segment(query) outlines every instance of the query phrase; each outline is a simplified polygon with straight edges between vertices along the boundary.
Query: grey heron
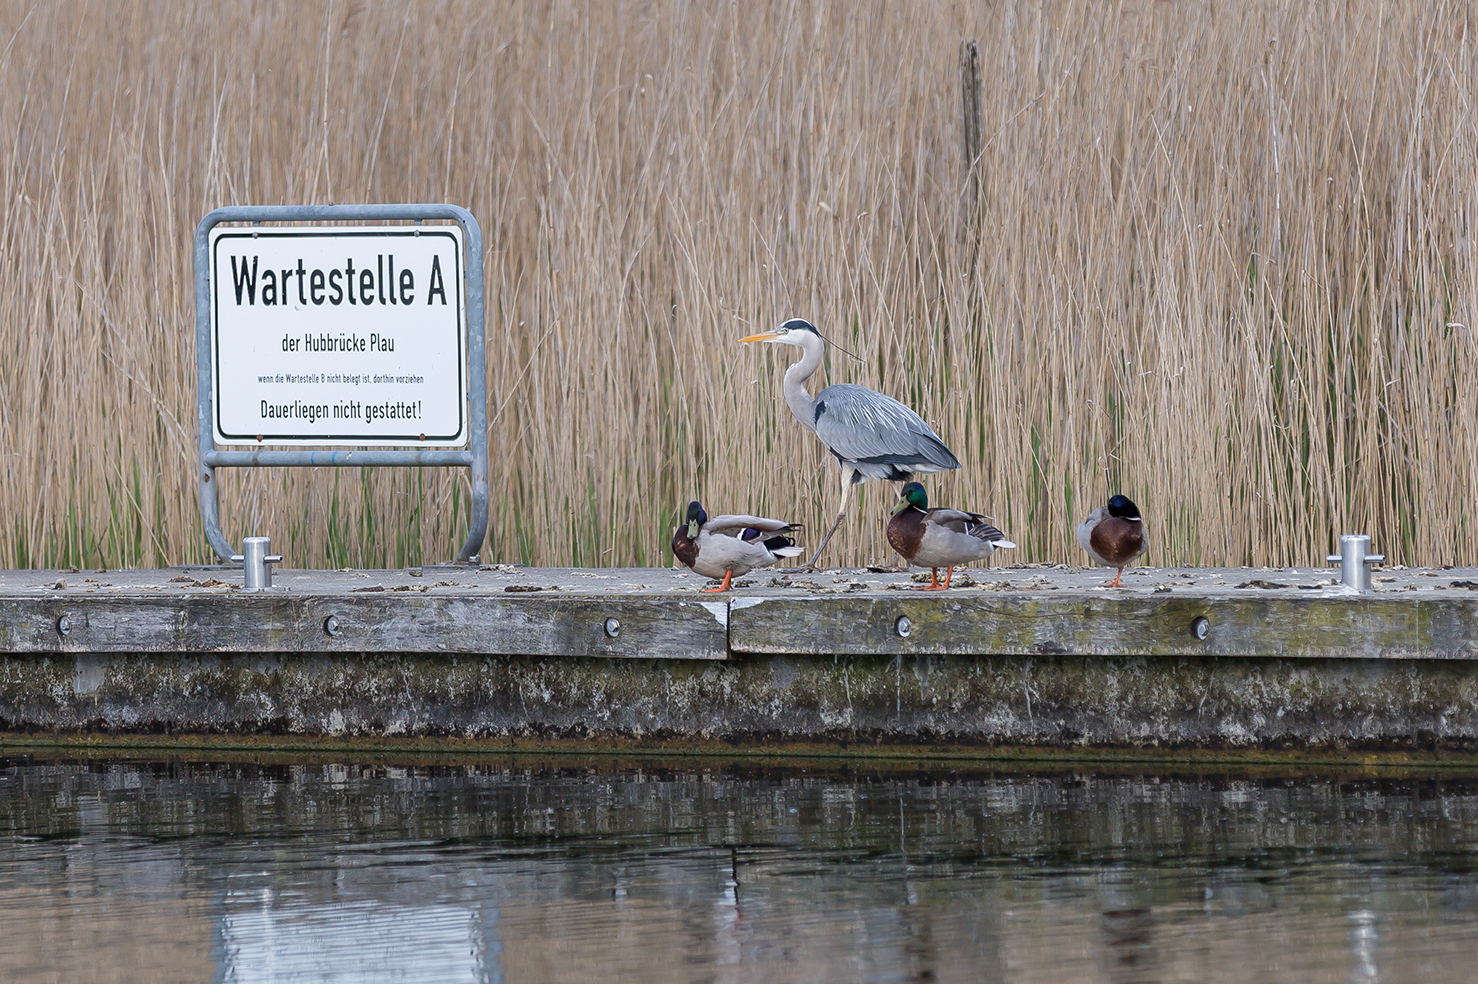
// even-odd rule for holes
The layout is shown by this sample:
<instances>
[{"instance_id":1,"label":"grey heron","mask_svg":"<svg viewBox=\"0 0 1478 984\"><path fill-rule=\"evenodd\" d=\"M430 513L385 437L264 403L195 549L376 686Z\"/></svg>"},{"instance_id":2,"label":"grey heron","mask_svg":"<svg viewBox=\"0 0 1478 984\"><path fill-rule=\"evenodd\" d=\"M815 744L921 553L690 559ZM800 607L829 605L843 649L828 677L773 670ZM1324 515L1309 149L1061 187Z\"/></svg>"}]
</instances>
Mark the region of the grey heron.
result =
<instances>
[{"instance_id":1,"label":"grey heron","mask_svg":"<svg viewBox=\"0 0 1478 984\"><path fill-rule=\"evenodd\" d=\"M811 569L845 517L851 486L869 479L908 482L916 475L960 468L959 461L922 418L899 401L858 384L837 383L822 389L813 400L803 383L821 366L824 340L812 323L793 318L771 331L744 337L740 342L763 342L796 346L802 350L802 357L785 371L783 385L785 400L796 419L816 435L841 466L841 504L836 518L805 567Z\"/></svg>"},{"instance_id":2,"label":"grey heron","mask_svg":"<svg viewBox=\"0 0 1478 984\"><path fill-rule=\"evenodd\" d=\"M1147 539L1139 508L1125 496L1117 494L1109 498L1107 506L1096 508L1076 530L1077 538L1082 548L1100 565L1118 568L1115 579L1105 586L1119 587L1124 567L1147 550Z\"/></svg>"},{"instance_id":3,"label":"grey heron","mask_svg":"<svg viewBox=\"0 0 1478 984\"><path fill-rule=\"evenodd\" d=\"M889 543L908 561L931 568L931 582L924 590L945 590L949 587L954 566L989 557L997 548L1016 548L1002 532L990 524L991 516L939 507L929 508L924 486L910 481L901 490L899 503L894 507L887 529ZM946 579L942 585L938 582L937 571L938 566L947 566Z\"/></svg>"},{"instance_id":4,"label":"grey heron","mask_svg":"<svg viewBox=\"0 0 1478 984\"><path fill-rule=\"evenodd\" d=\"M734 575L742 576L754 569L771 566L780 558L798 556L803 551L785 534L799 528L783 520L747 515L722 515L709 518L699 501L689 502L684 525L675 530L671 547L677 559L698 573L715 579L722 578L722 583L718 588L703 589L707 592L720 592L729 590Z\"/></svg>"}]
</instances>

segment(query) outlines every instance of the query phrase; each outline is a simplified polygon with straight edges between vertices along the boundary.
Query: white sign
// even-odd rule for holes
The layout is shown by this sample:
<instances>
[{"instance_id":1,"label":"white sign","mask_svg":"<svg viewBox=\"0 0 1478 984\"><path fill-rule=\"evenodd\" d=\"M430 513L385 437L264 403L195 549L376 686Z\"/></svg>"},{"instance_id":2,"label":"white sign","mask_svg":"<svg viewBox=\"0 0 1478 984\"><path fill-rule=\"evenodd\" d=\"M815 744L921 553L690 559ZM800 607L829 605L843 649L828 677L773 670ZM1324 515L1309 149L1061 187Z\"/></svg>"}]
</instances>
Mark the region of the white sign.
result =
<instances>
[{"instance_id":1,"label":"white sign","mask_svg":"<svg viewBox=\"0 0 1478 984\"><path fill-rule=\"evenodd\" d=\"M455 446L467 443L467 380L463 237L459 226L334 227L253 228L218 227L211 232L214 428L217 444L256 445Z\"/></svg>"}]
</instances>

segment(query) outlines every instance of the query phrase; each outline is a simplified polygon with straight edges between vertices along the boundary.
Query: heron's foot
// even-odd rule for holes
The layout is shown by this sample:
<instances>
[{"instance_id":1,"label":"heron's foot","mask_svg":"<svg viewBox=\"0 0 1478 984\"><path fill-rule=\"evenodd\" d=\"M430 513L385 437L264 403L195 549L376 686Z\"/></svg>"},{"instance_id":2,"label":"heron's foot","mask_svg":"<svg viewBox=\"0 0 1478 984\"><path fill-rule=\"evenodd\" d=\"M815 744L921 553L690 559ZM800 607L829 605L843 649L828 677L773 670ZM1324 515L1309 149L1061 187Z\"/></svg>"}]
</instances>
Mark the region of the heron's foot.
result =
<instances>
[{"instance_id":1,"label":"heron's foot","mask_svg":"<svg viewBox=\"0 0 1478 984\"><path fill-rule=\"evenodd\" d=\"M783 569L783 573L787 575L800 574L814 574L821 573L824 569L814 564L808 564L800 567Z\"/></svg>"}]
</instances>

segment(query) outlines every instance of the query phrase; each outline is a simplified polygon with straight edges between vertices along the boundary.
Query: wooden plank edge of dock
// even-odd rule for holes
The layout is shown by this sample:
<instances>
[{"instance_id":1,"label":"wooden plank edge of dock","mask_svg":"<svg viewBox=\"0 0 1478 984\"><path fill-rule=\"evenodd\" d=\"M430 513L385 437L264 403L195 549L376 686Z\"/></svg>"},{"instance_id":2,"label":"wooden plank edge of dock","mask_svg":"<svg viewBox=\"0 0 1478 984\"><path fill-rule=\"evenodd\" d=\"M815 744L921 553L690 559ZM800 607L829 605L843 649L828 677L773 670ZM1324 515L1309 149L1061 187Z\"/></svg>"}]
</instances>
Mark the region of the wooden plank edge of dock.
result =
<instances>
[{"instance_id":1,"label":"wooden plank edge of dock","mask_svg":"<svg viewBox=\"0 0 1478 984\"><path fill-rule=\"evenodd\" d=\"M986 655L1478 659L1478 595L1355 595L1332 591L1287 591L1111 594L1078 590L948 593L877 591L808 595L792 592L703 597L686 594L465 594L227 593L42 595L0 594L0 653L400 653L721 660L747 654L840 655Z\"/></svg>"}]
</instances>

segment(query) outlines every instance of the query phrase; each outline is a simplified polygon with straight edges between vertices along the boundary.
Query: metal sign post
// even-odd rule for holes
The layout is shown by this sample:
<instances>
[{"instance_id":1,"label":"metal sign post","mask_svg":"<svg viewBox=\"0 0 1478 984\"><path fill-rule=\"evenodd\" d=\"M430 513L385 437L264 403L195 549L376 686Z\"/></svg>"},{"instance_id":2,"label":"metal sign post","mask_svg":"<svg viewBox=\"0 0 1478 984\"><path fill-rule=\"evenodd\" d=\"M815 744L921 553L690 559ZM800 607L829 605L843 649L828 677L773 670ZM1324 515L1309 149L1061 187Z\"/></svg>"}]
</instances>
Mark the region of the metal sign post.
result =
<instances>
[{"instance_id":1,"label":"metal sign post","mask_svg":"<svg viewBox=\"0 0 1478 984\"><path fill-rule=\"evenodd\" d=\"M220 528L216 469L226 467L466 466L472 472L471 530L455 561L477 563L489 520L482 237L474 216L451 204L232 206L213 210L200 221L195 238L196 336L201 514L212 550L227 563L237 554ZM383 222L415 219L415 226L278 226L262 229L261 222ZM432 219L454 220L458 227L420 225ZM217 443L251 445L249 449L217 449ZM251 227L216 228L226 223L248 223Z\"/></svg>"}]
</instances>

